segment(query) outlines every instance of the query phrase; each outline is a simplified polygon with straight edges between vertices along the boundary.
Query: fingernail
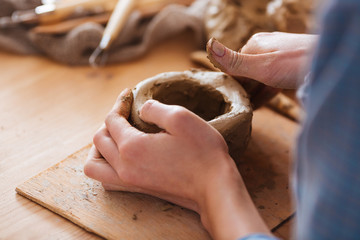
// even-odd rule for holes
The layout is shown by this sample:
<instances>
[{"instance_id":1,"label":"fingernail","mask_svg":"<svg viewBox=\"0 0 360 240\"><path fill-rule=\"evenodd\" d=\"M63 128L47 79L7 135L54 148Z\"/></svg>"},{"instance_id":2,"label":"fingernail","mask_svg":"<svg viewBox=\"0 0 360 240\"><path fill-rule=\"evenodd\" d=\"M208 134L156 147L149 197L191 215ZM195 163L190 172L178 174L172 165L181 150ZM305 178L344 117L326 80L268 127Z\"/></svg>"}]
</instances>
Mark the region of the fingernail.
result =
<instances>
[{"instance_id":1,"label":"fingernail","mask_svg":"<svg viewBox=\"0 0 360 240\"><path fill-rule=\"evenodd\" d=\"M150 99L148 100L142 105L140 110L139 112L139 116L141 119L143 111L149 110L147 109L150 108L156 101L157 100Z\"/></svg>"},{"instance_id":2,"label":"fingernail","mask_svg":"<svg viewBox=\"0 0 360 240\"><path fill-rule=\"evenodd\" d=\"M211 40L211 49L215 55L219 57L223 57L224 56L226 51L224 46L215 39L213 37Z\"/></svg>"}]
</instances>

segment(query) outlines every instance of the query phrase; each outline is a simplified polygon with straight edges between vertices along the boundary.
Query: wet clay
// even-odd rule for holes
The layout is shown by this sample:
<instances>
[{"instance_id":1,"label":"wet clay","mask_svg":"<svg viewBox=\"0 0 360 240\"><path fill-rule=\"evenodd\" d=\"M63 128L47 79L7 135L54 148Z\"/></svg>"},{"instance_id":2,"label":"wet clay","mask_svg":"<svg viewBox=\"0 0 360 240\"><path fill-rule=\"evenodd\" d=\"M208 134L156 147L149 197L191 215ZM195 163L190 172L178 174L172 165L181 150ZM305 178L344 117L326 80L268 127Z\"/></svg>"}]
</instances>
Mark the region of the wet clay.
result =
<instances>
[{"instance_id":1,"label":"wet clay","mask_svg":"<svg viewBox=\"0 0 360 240\"><path fill-rule=\"evenodd\" d=\"M316 19L312 13L318 8L321 3L321 0L284 0L280 1L278 0L274 0L268 8L268 14L271 18L275 25L277 31L289 32L294 33L300 33L313 32L318 28Z\"/></svg>"},{"instance_id":2,"label":"wet clay","mask_svg":"<svg viewBox=\"0 0 360 240\"><path fill-rule=\"evenodd\" d=\"M231 49L237 51L243 47L252 35L259 32L265 32L280 31L296 33L304 33L317 28L313 16L313 12L319 5L322 0L210 0L205 16L205 27L208 39L214 37Z\"/></svg>"},{"instance_id":3,"label":"wet clay","mask_svg":"<svg viewBox=\"0 0 360 240\"><path fill-rule=\"evenodd\" d=\"M184 107L193 112L205 120L209 121L229 111L230 104L225 101L223 95L219 91L215 90L212 86L208 85L202 85L196 82L183 79L185 80L176 80L171 82L167 82L155 85L150 89L153 93L153 99L157 100L163 103L171 105L179 105Z\"/></svg>"},{"instance_id":4,"label":"wet clay","mask_svg":"<svg viewBox=\"0 0 360 240\"><path fill-rule=\"evenodd\" d=\"M231 49L237 51L242 47L253 34L263 31L270 31L274 28L272 23L266 13L267 5L271 0L211 0L205 15L205 26L208 38L214 37Z\"/></svg>"},{"instance_id":5,"label":"wet clay","mask_svg":"<svg viewBox=\"0 0 360 240\"><path fill-rule=\"evenodd\" d=\"M163 73L140 82L133 90L134 100L130 117L131 123L138 129L148 133L155 133L162 130L154 125L142 121L139 116L139 111L144 103L150 99L154 99L166 104L173 105L179 105L184 107L198 115L220 132L228 144L230 155L236 160L246 148L250 138L251 132L252 109L247 94L240 84L233 78L221 72L214 72L194 70L182 72L171 72Z\"/></svg>"}]
</instances>

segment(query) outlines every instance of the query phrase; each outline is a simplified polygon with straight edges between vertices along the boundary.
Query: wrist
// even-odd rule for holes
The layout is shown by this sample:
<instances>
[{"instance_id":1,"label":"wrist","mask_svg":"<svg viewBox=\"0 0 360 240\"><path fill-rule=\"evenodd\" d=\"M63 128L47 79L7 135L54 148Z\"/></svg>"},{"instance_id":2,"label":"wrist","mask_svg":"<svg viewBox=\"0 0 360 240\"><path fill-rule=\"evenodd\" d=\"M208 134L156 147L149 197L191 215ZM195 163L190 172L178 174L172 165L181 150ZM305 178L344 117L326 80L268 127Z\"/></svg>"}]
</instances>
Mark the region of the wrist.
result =
<instances>
[{"instance_id":1,"label":"wrist","mask_svg":"<svg viewBox=\"0 0 360 240\"><path fill-rule=\"evenodd\" d=\"M201 216L201 220L206 229L207 229L214 239L235 239L254 233L259 233L270 234L269 230L263 221L251 199L244 183L233 161L230 156L226 156L226 160L225 163L218 167L213 174L205 188L202 199L199 203L199 212Z\"/></svg>"}]
</instances>

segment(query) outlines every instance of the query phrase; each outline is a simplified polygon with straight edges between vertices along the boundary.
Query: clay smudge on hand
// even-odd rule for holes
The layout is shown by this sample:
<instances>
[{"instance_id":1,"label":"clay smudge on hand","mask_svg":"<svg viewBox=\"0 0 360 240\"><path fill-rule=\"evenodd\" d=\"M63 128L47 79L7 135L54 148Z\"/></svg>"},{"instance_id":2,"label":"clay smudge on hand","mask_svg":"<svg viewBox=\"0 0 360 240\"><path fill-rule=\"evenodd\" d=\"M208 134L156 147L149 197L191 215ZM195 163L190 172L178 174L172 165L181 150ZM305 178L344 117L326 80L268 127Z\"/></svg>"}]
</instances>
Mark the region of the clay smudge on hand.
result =
<instances>
[{"instance_id":1,"label":"clay smudge on hand","mask_svg":"<svg viewBox=\"0 0 360 240\"><path fill-rule=\"evenodd\" d=\"M127 119L129 116L131 110L133 99L133 94L132 90L127 88L121 93L119 97L121 102L120 105L119 111L119 115L124 117Z\"/></svg>"},{"instance_id":2,"label":"clay smudge on hand","mask_svg":"<svg viewBox=\"0 0 360 240\"><path fill-rule=\"evenodd\" d=\"M219 69L223 72L225 72L225 70L221 64L219 64L219 62L215 59L223 57L226 53L226 48L223 49L223 54L222 54L219 56L213 49L214 42L216 45L216 43L220 45L220 44L215 38L211 38L208 42L206 46L206 51L208 54L208 56L207 57L214 66L214 67Z\"/></svg>"}]
</instances>

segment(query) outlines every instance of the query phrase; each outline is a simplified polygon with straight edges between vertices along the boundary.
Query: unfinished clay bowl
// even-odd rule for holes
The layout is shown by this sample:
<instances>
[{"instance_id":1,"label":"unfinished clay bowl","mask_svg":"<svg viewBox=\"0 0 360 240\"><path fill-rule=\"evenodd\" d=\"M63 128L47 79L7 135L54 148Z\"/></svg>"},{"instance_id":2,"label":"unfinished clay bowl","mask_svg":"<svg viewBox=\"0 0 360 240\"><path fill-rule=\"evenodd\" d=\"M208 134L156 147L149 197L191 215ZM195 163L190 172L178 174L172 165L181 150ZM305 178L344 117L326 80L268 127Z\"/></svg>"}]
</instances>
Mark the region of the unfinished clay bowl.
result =
<instances>
[{"instance_id":1,"label":"unfinished clay bowl","mask_svg":"<svg viewBox=\"0 0 360 240\"><path fill-rule=\"evenodd\" d=\"M245 91L237 81L228 75L220 72L214 72L193 70L182 72L166 72L140 82L133 90L134 100L130 117L133 125L144 132L151 133L159 132L161 130L157 126L146 123L139 118L139 111L144 103L150 99L154 99L166 104L183 106L198 115L219 131L226 141L229 147L230 155L236 160L247 146L251 133L252 107Z\"/></svg>"}]
</instances>

